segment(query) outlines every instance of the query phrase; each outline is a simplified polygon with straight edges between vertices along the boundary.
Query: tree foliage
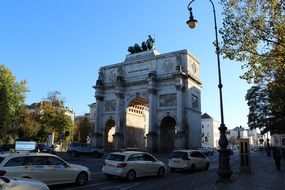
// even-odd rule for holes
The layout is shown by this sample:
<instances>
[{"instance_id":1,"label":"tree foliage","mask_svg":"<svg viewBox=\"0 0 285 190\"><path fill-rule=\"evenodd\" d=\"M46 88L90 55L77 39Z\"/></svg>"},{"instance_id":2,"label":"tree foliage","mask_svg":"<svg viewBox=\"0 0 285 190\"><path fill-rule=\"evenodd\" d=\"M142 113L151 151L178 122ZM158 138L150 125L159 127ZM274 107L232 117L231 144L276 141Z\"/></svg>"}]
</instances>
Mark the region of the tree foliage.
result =
<instances>
[{"instance_id":1,"label":"tree foliage","mask_svg":"<svg viewBox=\"0 0 285 190\"><path fill-rule=\"evenodd\" d=\"M268 117L272 114L269 112L271 112L269 96L266 86L267 85L261 82L260 81L259 85L255 85L250 88L247 92L246 97L247 103L249 107L248 124L249 128L252 129L258 128L262 130L262 133L268 132L271 127L271 117Z\"/></svg>"},{"instance_id":2,"label":"tree foliage","mask_svg":"<svg viewBox=\"0 0 285 190\"><path fill-rule=\"evenodd\" d=\"M36 121L40 123L41 128L40 132L39 137L42 141L46 140L49 133L51 133L55 132L55 139L56 141L60 140L61 135L68 131L70 132L74 127L74 125L70 115L66 113L70 111L64 105L63 97L62 99L60 96L60 92L56 91L53 92L49 93L48 96L44 102L43 100L40 110L35 117Z\"/></svg>"},{"instance_id":3,"label":"tree foliage","mask_svg":"<svg viewBox=\"0 0 285 190\"><path fill-rule=\"evenodd\" d=\"M75 140L80 141L86 143L86 140L88 136L90 136L91 131L92 127L92 126L89 119L86 117L80 117L82 118L78 118L76 122L77 129L75 134L74 139L77 139Z\"/></svg>"},{"instance_id":4,"label":"tree foliage","mask_svg":"<svg viewBox=\"0 0 285 190\"><path fill-rule=\"evenodd\" d=\"M27 90L26 83L26 81L24 81L16 82L16 78L15 77L10 70L3 65L0 65L0 132L1 130L0 137L0 141L4 142L7 141L10 135L9 130L13 129L12 128L12 127L16 128L18 126L14 126L14 122L19 116L19 111L24 105L25 98L25 94Z\"/></svg>"},{"instance_id":5,"label":"tree foliage","mask_svg":"<svg viewBox=\"0 0 285 190\"><path fill-rule=\"evenodd\" d=\"M285 24L285 1L281 0L247 0L243 1L231 0L220 0L223 10L224 19L223 20L223 26L220 30L223 39L221 51L225 57L243 63L242 67L246 72L240 77L254 84L248 91L246 97L249 107L248 123L250 128L260 128L264 130L263 132L269 131L274 132L285 132L285 111L284 100L285 94L284 90L285 84Z\"/></svg>"},{"instance_id":6,"label":"tree foliage","mask_svg":"<svg viewBox=\"0 0 285 190\"><path fill-rule=\"evenodd\" d=\"M272 74L272 71L282 70L284 75L285 63L285 1L281 0L247 0L243 1L231 0L220 0L221 4L224 10L223 13L224 17L223 26L220 30L223 39L222 48L222 52L225 56L227 58L239 61L244 63L242 67L247 70L242 77L248 81L257 81L266 75Z\"/></svg>"}]
</instances>

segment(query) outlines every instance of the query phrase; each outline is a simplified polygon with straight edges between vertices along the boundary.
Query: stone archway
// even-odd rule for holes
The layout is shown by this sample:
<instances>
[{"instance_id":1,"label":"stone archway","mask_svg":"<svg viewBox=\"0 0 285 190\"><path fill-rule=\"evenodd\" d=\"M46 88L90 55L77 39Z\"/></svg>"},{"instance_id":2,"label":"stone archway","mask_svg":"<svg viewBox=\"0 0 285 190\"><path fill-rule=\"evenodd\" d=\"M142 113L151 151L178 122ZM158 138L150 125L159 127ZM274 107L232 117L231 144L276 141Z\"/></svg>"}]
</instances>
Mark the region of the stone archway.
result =
<instances>
[{"instance_id":1,"label":"stone archway","mask_svg":"<svg viewBox=\"0 0 285 190\"><path fill-rule=\"evenodd\" d=\"M111 119L106 122L105 131L105 135L104 140L105 138L104 142L105 140L105 150L111 150L113 146L113 136L115 132L115 121Z\"/></svg>"},{"instance_id":2,"label":"stone archway","mask_svg":"<svg viewBox=\"0 0 285 190\"><path fill-rule=\"evenodd\" d=\"M161 120L160 129L160 152L167 153L168 153L174 148L175 138L176 122L174 118L170 116L166 116Z\"/></svg>"},{"instance_id":3,"label":"stone archway","mask_svg":"<svg viewBox=\"0 0 285 190\"><path fill-rule=\"evenodd\" d=\"M126 141L126 145L127 147L136 148L145 148L146 146L146 134L148 130L148 119L149 115L148 110L148 102L145 100L141 98L137 97L138 98L133 99L128 105L126 109L126 137L127 137Z\"/></svg>"}]
</instances>

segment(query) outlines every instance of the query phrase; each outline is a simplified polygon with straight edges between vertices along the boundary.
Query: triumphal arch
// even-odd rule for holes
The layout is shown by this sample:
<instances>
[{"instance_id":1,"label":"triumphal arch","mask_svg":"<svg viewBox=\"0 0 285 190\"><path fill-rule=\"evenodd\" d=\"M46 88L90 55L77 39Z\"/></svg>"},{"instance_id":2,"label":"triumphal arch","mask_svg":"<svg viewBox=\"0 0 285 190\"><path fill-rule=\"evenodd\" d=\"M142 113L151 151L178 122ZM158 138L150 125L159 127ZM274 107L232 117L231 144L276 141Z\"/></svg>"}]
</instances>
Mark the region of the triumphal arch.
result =
<instances>
[{"instance_id":1,"label":"triumphal arch","mask_svg":"<svg viewBox=\"0 0 285 190\"><path fill-rule=\"evenodd\" d=\"M201 98L200 65L197 59L187 50L183 50L161 54L154 49L146 49L145 51L137 52L132 52L127 56L123 62L99 68L99 76L95 86L96 108L95 121L95 125L92 139L92 143L97 146L102 146L106 149L118 149L130 147L135 148L146 148L151 151L167 152L174 148L193 148L201 145Z\"/></svg>"}]
</instances>

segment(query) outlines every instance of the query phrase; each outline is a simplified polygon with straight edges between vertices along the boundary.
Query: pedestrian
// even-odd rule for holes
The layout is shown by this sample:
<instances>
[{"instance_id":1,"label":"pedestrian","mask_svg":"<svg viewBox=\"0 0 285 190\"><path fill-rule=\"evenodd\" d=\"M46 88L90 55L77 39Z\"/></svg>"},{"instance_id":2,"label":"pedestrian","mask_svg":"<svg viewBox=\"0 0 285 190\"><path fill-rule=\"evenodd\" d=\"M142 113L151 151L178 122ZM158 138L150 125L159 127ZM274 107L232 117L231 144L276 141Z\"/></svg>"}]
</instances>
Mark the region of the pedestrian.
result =
<instances>
[{"instance_id":1,"label":"pedestrian","mask_svg":"<svg viewBox=\"0 0 285 190\"><path fill-rule=\"evenodd\" d=\"M276 147L273 148L273 152L272 155L273 153L273 158L275 162L276 168L279 172L281 168L281 155L280 150Z\"/></svg>"}]
</instances>

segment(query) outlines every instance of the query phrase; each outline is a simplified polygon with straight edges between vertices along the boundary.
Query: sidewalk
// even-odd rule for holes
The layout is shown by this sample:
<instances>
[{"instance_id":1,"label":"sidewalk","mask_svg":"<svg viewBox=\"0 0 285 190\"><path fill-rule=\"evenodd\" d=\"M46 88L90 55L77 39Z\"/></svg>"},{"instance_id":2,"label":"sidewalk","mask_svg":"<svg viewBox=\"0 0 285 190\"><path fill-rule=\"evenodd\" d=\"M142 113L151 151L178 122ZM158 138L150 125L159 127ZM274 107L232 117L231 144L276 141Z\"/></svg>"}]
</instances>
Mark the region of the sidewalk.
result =
<instances>
[{"instance_id":1,"label":"sidewalk","mask_svg":"<svg viewBox=\"0 0 285 190\"><path fill-rule=\"evenodd\" d=\"M222 184L216 184L214 189L223 190L270 190L285 190L285 160L282 160L281 166L281 170L277 171L272 157L268 156L265 154L259 154L259 156L251 161L251 173L236 173L240 171L233 171L232 180L230 183Z\"/></svg>"}]
</instances>

